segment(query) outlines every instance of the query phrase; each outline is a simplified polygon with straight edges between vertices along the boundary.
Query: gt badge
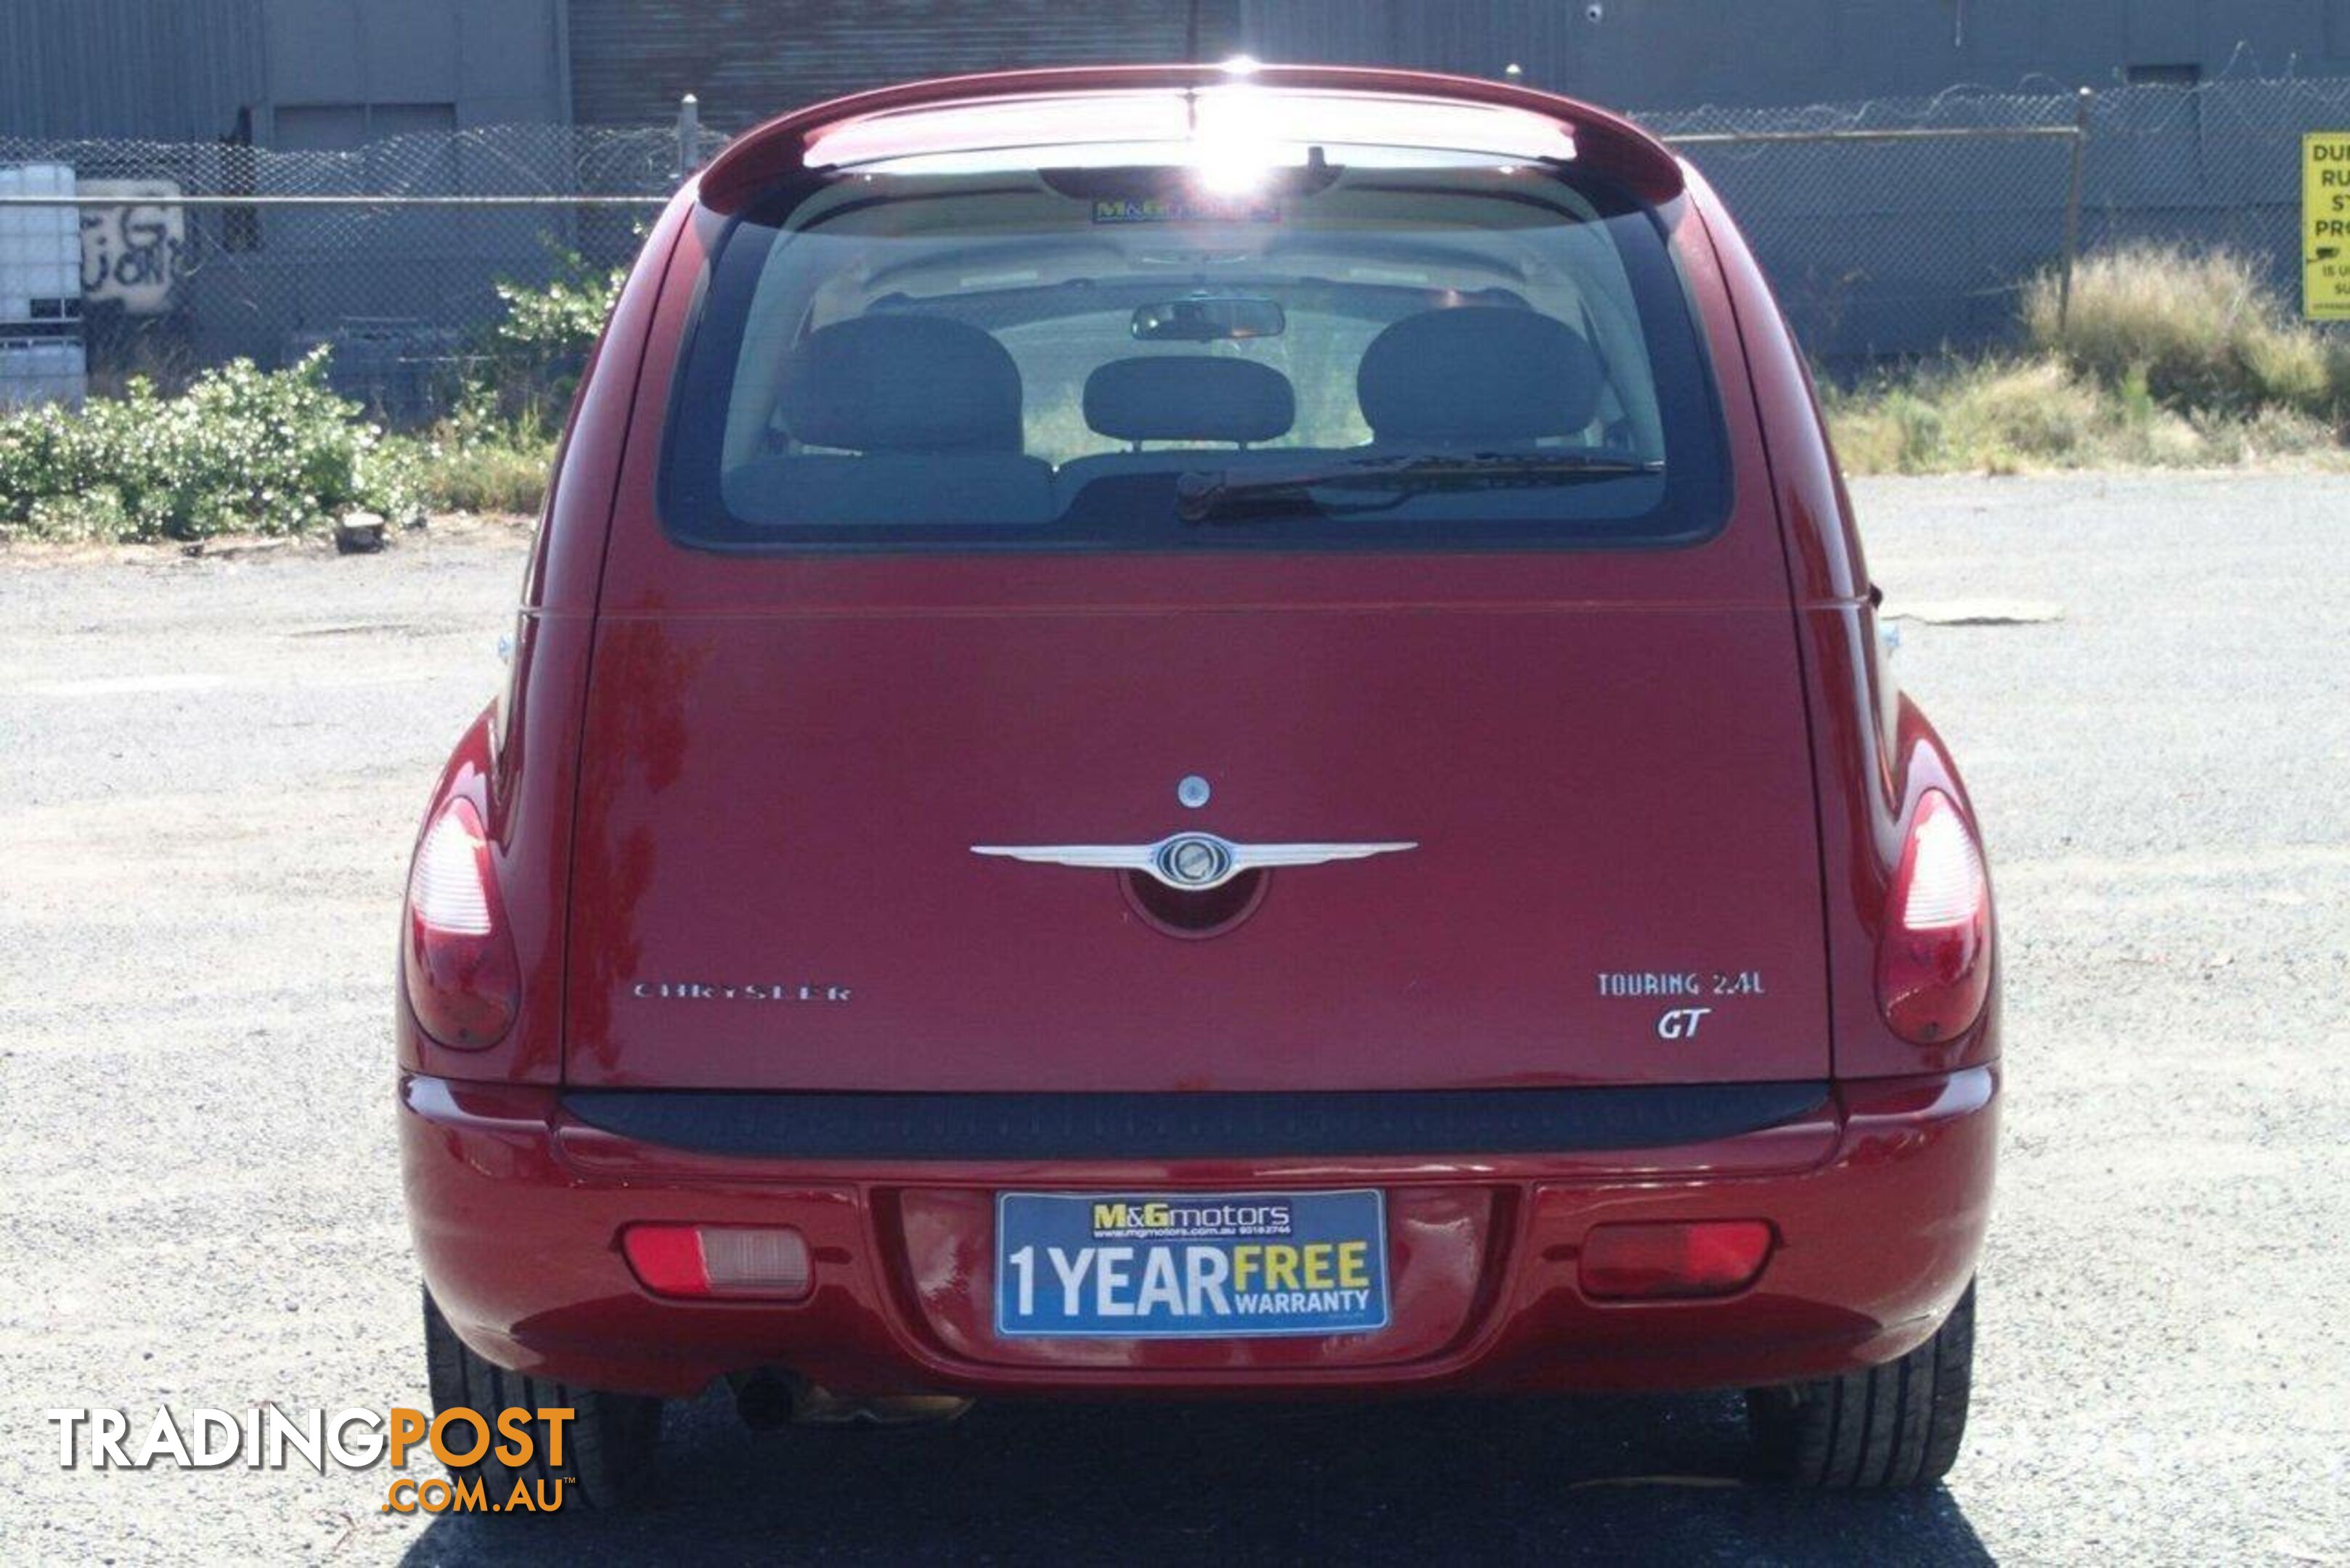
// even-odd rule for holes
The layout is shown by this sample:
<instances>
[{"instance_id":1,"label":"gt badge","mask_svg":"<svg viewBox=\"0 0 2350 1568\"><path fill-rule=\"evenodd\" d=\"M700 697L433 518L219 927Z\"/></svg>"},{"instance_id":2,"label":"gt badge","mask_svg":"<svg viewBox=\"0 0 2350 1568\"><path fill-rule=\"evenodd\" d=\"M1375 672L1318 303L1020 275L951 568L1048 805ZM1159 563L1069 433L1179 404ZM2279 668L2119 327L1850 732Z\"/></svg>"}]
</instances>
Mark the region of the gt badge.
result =
<instances>
[{"instance_id":1,"label":"gt badge","mask_svg":"<svg viewBox=\"0 0 2350 1568\"><path fill-rule=\"evenodd\" d=\"M1659 1019L1655 1031L1659 1038L1670 1041L1692 1039L1697 1035L1701 1021L1714 1010L1705 1006L1668 1010Z\"/></svg>"}]
</instances>

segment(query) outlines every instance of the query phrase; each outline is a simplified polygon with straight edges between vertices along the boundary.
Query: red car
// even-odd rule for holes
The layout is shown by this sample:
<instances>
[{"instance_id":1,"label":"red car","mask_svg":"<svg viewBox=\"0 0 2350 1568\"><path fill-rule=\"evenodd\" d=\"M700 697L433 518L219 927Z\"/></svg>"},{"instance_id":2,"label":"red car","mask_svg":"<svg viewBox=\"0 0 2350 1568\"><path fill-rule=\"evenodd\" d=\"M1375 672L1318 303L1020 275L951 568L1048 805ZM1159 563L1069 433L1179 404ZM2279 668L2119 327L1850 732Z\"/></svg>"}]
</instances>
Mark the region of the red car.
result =
<instances>
[{"instance_id":1,"label":"red car","mask_svg":"<svg viewBox=\"0 0 2350 1568\"><path fill-rule=\"evenodd\" d=\"M733 141L654 227L584 379L525 583L508 691L460 741L423 820L408 898L399 1030L400 1130L435 1398L443 1406L574 1405L563 1475L591 1502L625 1498L649 1472L661 1404L729 1379L748 1418L940 1416L974 1397L1396 1397L1476 1391L1745 1389L1764 1466L1815 1487L1924 1485L1952 1465L1967 1410L1975 1272L1991 1193L2000 1060L1991 904L1973 812L1946 750L1882 665L1870 580L1804 364L1749 251L1700 175L1634 125L1583 104L1493 82L1371 70L1188 66L1021 72L897 87L788 115Z\"/></svg>"}]
</instances>

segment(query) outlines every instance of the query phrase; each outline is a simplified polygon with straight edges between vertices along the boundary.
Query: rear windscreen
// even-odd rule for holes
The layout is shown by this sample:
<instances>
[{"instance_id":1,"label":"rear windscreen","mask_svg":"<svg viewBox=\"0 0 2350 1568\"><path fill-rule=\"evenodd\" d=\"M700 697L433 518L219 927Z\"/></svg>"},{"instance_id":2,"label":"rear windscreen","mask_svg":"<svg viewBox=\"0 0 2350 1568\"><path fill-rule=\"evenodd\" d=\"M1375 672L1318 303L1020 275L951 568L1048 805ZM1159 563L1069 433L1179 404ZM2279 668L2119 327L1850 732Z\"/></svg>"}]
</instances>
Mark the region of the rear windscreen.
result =
<instances>
[{"instance_id":1,"label":"rear windscreen","mask_svg":"<svg viewBox=\"0 0 2350 1568\"><path fill-rule=\"evenodd\" d=\"M811 176L730 223L716 246L671 405L662 470L663 519L681 543L722 549L1107 549L1658 546L1710 537L1727 514L1727 483L1714 382L1661 217L1560 165L1464 161L1434 168L1315 151L1315 161L1261 189L1218 192L1152 167L891 169Z\"/></svg>"}]
</instances>

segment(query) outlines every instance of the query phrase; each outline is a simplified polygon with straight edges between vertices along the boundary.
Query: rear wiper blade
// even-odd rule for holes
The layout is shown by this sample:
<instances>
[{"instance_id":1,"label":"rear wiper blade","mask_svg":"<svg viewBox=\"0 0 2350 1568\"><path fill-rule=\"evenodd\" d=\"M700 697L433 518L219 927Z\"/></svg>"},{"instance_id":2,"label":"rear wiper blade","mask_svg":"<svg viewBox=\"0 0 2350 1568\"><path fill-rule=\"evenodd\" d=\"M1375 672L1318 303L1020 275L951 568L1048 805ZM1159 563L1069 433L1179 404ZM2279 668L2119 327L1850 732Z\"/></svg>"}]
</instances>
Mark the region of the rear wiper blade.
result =
<instances>
[{"instance_id":1,"label":"rear wiper blade","mask_svg":"<svg viewBox=\"0 0 2350 1568\"><path fill-rule=\"evenodd\" d=\"M1447 490L1477 490L1555 485L1621 477L1662 475L1664 462L1580 452L1477 452L1357 459L1291 470L1191 471L1178 476L1177 514L1186 523L1212 523L1309 508L1334 514L1393 507L1414 494ZM1378 492L1384 498L1376 502L1316 505L1315 492L1333 489Z\"/></svg>"}]
</instances>

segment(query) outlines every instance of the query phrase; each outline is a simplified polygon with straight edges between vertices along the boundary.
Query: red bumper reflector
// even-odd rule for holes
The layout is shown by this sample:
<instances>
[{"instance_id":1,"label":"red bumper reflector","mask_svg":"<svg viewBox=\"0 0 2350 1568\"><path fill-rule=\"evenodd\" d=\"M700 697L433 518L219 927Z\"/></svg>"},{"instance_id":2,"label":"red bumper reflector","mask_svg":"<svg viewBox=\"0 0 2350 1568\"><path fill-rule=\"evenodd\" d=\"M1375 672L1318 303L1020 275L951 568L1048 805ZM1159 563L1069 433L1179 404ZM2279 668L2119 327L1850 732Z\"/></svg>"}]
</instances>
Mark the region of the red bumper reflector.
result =
<instances>
[{"instance_id":1,"label":"red bumper reflector","mask_svg":"<svg viewBox=\"0 0 2350 1568\"><path fill-rule=\"evenodd\" d=\"M1744 1289L1759 1275L1773 1243L1771 1227L1759 1220L1609 1224L1596 1227L1588 1233L1581 1251L1579 1272L1583 1292L1592 1298L1617 1300L1684 1298L1729 1295Z\"/></svg>"},{"instance_id":2,"label":"red bumper reflector","mask_svg":"<svg viewBox=\"0 0 2350 1568\"><path fill-rule=\"evenodd\" d=\"M633 1272L646 1288L659 1294L690 1298L795 1300L805 1297L813 1286L810 1256L804 1236L794 1229L639 1223L622 1231L621 1247Z\"/></svg>"}]
</instances>

